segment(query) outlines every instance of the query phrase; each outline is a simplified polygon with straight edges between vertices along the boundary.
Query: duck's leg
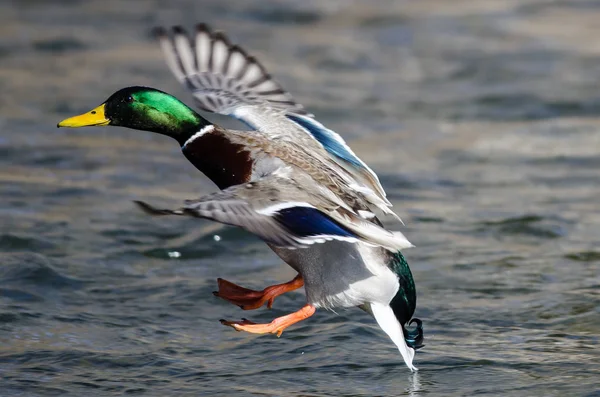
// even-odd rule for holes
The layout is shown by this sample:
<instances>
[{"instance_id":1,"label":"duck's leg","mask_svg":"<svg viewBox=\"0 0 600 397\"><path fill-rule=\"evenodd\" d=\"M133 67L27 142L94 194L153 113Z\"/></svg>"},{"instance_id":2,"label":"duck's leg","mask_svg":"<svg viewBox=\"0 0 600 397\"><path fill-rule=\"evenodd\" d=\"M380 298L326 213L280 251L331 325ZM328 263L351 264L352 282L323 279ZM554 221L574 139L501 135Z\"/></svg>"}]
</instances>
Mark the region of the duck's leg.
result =
<instances>
[{"instance_id":1,"label":"duck's leg","mask_svg":"<svg viewBox=\"0 0 600 397\"><path fill-rule=\"evenodd\" d=\"M242 319L242 321L235 321L219 320L223 325L230 326L239 331L245 331L250 333L261 334L270 333L275 334L279 337L286 328L311 316L315 313L316 309L313 305L307 304L298 311L281 317L275 318L271 323L265 324L260 324L254 323L246 319Z\"/></svg>"},{"instance_id":2,"label":"duck's leg","mask_svg":"<svg viewBox=\"0 0 600 397\"><path fill-rule=\"evenodd\" d=\"M302 277L299 273L294 279L288 282L267 287L261 291L257 291L245 288L237 285L221 278L217 279L219 290L212 293L216 296L226 300L238 306L244 310L250 310L260 308L266 301L268 308L271 308L276 297L284 293L298 289L304 285Z\"/></svg>"}]
</instances>

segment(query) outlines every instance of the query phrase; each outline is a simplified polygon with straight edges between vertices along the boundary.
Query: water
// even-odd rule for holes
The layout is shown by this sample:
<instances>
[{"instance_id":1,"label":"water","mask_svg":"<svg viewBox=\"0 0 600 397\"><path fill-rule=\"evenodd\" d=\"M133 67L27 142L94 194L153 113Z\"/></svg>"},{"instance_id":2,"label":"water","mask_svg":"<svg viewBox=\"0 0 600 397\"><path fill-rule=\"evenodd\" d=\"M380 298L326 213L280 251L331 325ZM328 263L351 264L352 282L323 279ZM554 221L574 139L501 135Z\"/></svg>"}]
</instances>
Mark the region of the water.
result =
<instances>
[{"instance_id":1,"label":"water","mask_svg":"<svg viewBox=\"0 0 600 397\"><path fill-rule=\"evenodd\" d=\"M4 1L0 7L0 371L2 396L212 395L263 396L600 396L600 247L600 156L598 80L600 76L600 3L593 1L445 1L329 2L163 1ZM302 291L278 297L274 308L245 312L212 296L218 276L254 288L291 279L295 273L277 259L264 244L244 232L195 219L150 218L135 208L132 199L170 206L216 189L183 158L175 142L154 134L114 128L55 129L56 121L96 106L119 87L147 84L190 100L169 73L148 31L157 24L182 24L189 27L202 20L224 30L257 55L290 91L325 123L344 135L358 154L376 170L406 225L405 233L417 247L406 252L419 292L417 315L425 324L426 347L417 353L418 374L410 374L392 344L368 316L356 309L335 314L322 311L285 332L282 337L245 335L219 325L219 318L266 321L298 309L303 303Z\"/></svg>"}]
</instances>

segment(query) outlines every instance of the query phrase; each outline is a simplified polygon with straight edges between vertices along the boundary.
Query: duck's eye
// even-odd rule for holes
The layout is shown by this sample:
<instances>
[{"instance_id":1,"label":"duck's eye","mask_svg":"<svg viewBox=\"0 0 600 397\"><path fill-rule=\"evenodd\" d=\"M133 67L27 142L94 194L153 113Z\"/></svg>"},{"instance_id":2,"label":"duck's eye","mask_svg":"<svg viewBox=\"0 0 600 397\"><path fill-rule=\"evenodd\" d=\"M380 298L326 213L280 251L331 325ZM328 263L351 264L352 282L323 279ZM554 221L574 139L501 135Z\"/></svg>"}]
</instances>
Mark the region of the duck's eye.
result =
<instances>
[{"instance_id":1,"label":"duck's eye","mask_svg":"<svg viewBox=\"0 0 600 397\"><path fill-rule=\"evenodd\" d=\"M129 96L125 98L125 101L128 103L132 103L134 100L135 99L131 96Z\"/></svg>"}]
</instances>

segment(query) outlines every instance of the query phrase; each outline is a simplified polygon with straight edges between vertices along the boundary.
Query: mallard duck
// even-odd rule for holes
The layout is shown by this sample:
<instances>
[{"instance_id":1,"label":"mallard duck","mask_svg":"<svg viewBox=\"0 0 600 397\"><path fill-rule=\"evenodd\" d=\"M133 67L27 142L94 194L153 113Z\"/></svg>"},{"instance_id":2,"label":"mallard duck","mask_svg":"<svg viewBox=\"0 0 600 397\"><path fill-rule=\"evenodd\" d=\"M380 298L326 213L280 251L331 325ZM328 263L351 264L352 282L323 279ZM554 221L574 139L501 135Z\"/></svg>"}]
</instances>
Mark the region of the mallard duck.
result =
<instances>
[{"instance_id":1,"label":"mallard duck","mask_svg":"<svg viewBox=\"0 0 600 397\"><path fill-rule=\"evenodd\" d=\"M233 116L249 125L253 131L228 130L210 122L172 95L150 87L129 87L119 90L90 112L61 121L57 127L118 126L154 132L172 137L179 143L186 158L217 185L221 191L188 202L178 210L158 209L143 202L137 202L143 210L154 215L185 215L209 219L243 228L263 239L276 254L299 273L290 282L254 291L219 278L216 295L247 310L259 308L266 302L270 308L277 295L305 286L307 303L299 310L264 325L246 321L220 321L242 332L281 334L287 327L313 315L317 308L329 309L358 307L371 314L399 349L407 366L412 370L415 350L422 346L423 334L421 320L410 320L416 307L416 292L413 277L401 250L413 246L402 233L385 230L373 210L379 209L393 215L377 175L354 153L340 136L317 121L280 86L257 60L229 41L222 33L212 33L205 24L197 26L194 40L180 27L173 28L171 36L162 27L156 31L170 69L192 93L200 109ZM414 322L418 325L411 332L406 327Z\"/></svg>"}]
</instances>

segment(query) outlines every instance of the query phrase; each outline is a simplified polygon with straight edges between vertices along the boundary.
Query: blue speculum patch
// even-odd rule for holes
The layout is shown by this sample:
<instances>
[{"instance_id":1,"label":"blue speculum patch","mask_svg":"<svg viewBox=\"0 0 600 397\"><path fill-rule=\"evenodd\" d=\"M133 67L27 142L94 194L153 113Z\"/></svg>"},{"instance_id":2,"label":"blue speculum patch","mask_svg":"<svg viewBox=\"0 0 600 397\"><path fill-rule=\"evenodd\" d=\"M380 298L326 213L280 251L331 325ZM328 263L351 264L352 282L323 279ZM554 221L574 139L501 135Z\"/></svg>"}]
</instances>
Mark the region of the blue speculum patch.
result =
<instances>
[{"instance_id":1,"label":"blue speculum patch","mask_svg":"<svg viewBox=\"0 0 600 397\"><path fill-rule=\"evenodd\" d=\"M289 231L298 236L305 237L320 235L328 235L344 237L356 237L356 235L337 222L315 208L305 207L292 207L280 210L273 216L276 220L286 227Z\"/></svg>"},{"instance_id":2,"label":"blue speculum patch","mask_svg":"<svg viewBox=\"0 0 600 397\"><path fill-rule=\"evenodd\" d=\"M345 161L346 161L359 168L364 168L364 166L356 156L349 152L347 148L342 143L335 139L334 133L330 130L323 127L304 117L293 115L286 115L287 118L293 121L310 132L324 147L328 152Z\"/></svg>"}]
</instances>

